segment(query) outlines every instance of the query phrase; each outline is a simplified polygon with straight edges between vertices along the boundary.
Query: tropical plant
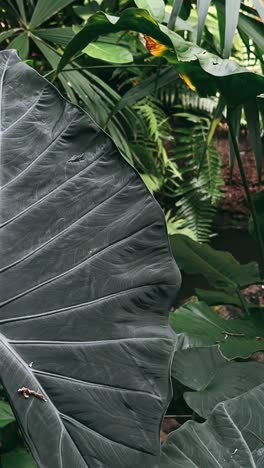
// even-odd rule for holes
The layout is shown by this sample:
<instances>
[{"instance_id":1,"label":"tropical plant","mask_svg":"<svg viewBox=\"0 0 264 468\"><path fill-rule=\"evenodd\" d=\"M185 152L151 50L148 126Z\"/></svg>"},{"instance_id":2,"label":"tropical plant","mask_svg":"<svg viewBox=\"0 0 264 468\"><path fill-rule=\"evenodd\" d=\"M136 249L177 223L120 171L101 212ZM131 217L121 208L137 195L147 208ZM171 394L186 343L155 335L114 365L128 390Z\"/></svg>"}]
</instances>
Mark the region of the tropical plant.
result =
<instances>
[{"instance_id":1,"label":"tropical plant","mask_svg":"<svg viewBox=\"0 0 264 468\"><path fill-rule=\"evenodd\" d=\"M64 100L54 87L31 68L21 62L13 50L0 53L1 89L1 265L0 377L7 397L19 422L21 430L38 465L48 467L106 467L153 466L159 456L159 427L169 399L168 371L173 347L172 335L167 325L167 312L173 303L180 280L178 270L170 253L162 211L147 190L136 172L121 156L112 141L83 111Z\"/></svg>"},{"instance_id":2,"label":"tropical plant","mask_svg":"<svg viewBox=\"0 0 264 468\"><path fill-rule=\"evenodd\" d=\"M261 283L256 262L241 266L229 253L216 251L206 245L201 245L184 236L175 235L171 239L171 244L183 271L194 274L198 272L205 276L211 286L218 289L205 291L196 290L199 301L191 300L171 314L170 323L175 332L175 352L171 373L175 388L179 390L179 382L183 387L183 398L198 422L190 420L175 432L171 434L163 447L159 468L199 466L228 468L232 466L261 466L263 459L263 430L259 422L262 417L264 396L263 391L264 363L252 361L254 352L264 350L264 323L263 308L250 303L243 298L242 291L246 285ZM235 317L231 320L221 317L214 306L223 304L235 306ZM179 401L179 395L176 391L174 398Z\"/></svg>"}]
</instances>

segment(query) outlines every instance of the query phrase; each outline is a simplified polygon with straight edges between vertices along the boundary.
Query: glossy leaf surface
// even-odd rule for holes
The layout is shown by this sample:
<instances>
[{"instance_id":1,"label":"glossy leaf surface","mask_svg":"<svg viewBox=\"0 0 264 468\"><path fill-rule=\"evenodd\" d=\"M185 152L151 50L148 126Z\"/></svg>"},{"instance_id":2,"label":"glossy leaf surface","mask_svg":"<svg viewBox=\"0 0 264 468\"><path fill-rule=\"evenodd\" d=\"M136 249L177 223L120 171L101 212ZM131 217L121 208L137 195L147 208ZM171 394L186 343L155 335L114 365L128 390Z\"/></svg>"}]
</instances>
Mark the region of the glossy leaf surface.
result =
<instances>
[{"instance_id":1,"label":"glossy leaf surface","mask_svg":"<svg viewBox=\"0 0 264 468\"><path fill-rule=\"evenodd\" d=\"M178 234L170 237L171 244L173 253L177 256L179 267L189 274L200 274L204 276L212 286L221 289L237 289L237 287L244 287L250 284L254 284L261 281L259 275L257 263L253 262L242 265L228 252L219 251L206 244L202 244L195 241L186 236Z\"/></svg>"},{"instance_id":2,"label":"glossy leaf surface","mask_svg":"<svg viewBox=\"0 0 264 468\"><path fill-rule=\"evenodd\" d=\"M159 457L159 426L169 399L169 363L172 351L171 332L167 325L167 312L174 301L180 279L178 270L170 253L163 214L134 169L122 158L112 141L83 111L64 100L52 85L18 59L14 50L0 53L1 116L1 238L0 378L37 464L46 468L118 468L139 466L152 467ZM46 402L34 395L27 400L18 391L22 386L44 395Z\"/></svg>"},{"instance_id":3,"label":"glossy leaf surface","mask_svg":"<svg viewBox=\"0 0 264 468\"><path fill-rule=\"evenodd\" d=\"M216 405L221 402L240 395L250 390L263 382L264 376L264 367L263 363L253 362L239 362L226 360L221 354L217 346L209 346L207 347L193 348L186 350L175 351L174 359L172 369L172 376L180 382L192 390L184 393L184 398L188 405L198 414L205 419L208 418Z\"/></svg>"},{"instance_id":4,"label":"glossy leaf surface","mask_svg":"<svg viewBox=\"0 0 264 468\"><path fill-rule=\"evenodd\" d=\"M229 359L240 358L247 358L254 352L264 350L264 319L261 310L257 310L249 317L241 319L226 320L221 317L205 303L201 302L190 302L177 309L174 313L170 315L170 323L176 334L181 334L184 342L181 349L186 349L194 347L210 346L218 344L221 351L224 356Z\"/></svg>"},{"instance_id":5,"label":"glossy leaf surface","mask_svg":"<svg viewBox=\"0 0 264 468\"><path fill-rule=\"evenodd\" d=\"M264 452L263 448L264 432L264 427L262 423L264 416L264 383L239 396L217 405L209 419L203 424L192 421L187 422L179 429L171 434L163 447L161 462L157 467L161 468L261 468L264 463Z\"/></svg>"}]
</instances>

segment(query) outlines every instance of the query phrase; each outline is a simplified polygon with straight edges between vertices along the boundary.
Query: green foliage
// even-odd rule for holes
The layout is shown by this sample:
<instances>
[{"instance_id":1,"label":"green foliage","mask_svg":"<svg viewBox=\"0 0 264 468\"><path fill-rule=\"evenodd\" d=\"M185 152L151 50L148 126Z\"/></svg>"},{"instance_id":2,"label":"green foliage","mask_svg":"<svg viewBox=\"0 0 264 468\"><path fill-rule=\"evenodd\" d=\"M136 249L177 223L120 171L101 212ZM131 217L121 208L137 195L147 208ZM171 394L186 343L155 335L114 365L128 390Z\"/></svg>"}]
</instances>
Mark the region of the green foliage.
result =
<instances>
[{"instance_id":1,"label":"green foliage","mask_svg":"<svg viewBox=\"0 0 264 468\"><path fill-rule=\"evenodd\" d=\"M181 269L190 274L201 274L208 280L209 284L216 288L235 292L238 288L242 288L252 284L261 283L257 263L253 262L242 265L228 252L218 251L208 245L199 243L192 240L185 236L179 235L171 236L170 240L173 253Z\"/></svg>"},{"instance_id":2,"label":"green foliage","mask_svg":"<svg viewBox=\"0 0 264 468\"><path fill-rule=\"evenodd\" d=\"M171 434L163 447L160 464L158 468L201 468L221 468L254 467L263 465L263 447L264 433L263 426L261 422L264 417L263 400L264 402L264 384L260 384L243 394L220 403L215 407L212 413L206 422L202 424L193 421L189 421L180 428Z\"/></svg>"},{"instance_id":3,"label":"green foliage","mask_svg":"<svg viewBox=\"0 0 264 468\"><path fill-rule=\"evenodd\" d=\"M185 350L177 350L175 353L172 368L172 377L180 382L190 390L184 393L184 398L189 407L204 419L208 418L217 404L243 394L262 383L264 378L264 364L250 361L239 362L227 360L220 352L217 346L214 346L189 348Z\"/></svg>"},{"instance_id":4,"label":"green foliage","mask_svg":"<svg viewBox=\"0 0 264 468\"><path fill-rule=\"evenodd\" d=\"M161 0L105 1L74 2L67 0L28 2L2 0L0 8L7 28L0 35L0 42L4 48L15 48L22 59L27 60L51 80L55 69L60 69L55 84L72 102L81 105L113 138L125 157L138 169L149 189L155 193L166 213L167 226L176 260L184 272L203 275L213 289L195 291L200 302L189 302L171 315L171 324L176 333L176 349L172 370L173 381L185 387L183 397L188 407L206 421L203 425L191 421L171 435L164 447L159 468L219 467L223 468L262 465L264 436L261 423L263 408L263 364L249 361L253 352L264 350L263 309L245 301L241 290L244 286L261 282L256 262L241 266L229 253L214 251L210 246L199 243L209 241L223 183L220 160L212 136L223 113L231 124L238 139L242 112L246 119L260 180L262 164L260 99L255 97L264 90L263 78L257 73L263 65L263 8L259 0L250 3L237 0L229 7L227 0L199 1L196 8L190 1L176 0L168 2L172 9ZM9 404L0 400L0 418L1 468L31 468L36 467L29 453L21 447L21 438ZM166 46L154 56L150 56L133 31L145 33ZM241 318L227 321L219 316L215 306L234 306ZM253 197L259 225L264 240L263 215L263 191ZM231 173L236 159L234 146L229 135ZM248 230L255 237L256 230L251 216ZM192 91L179 79L179 73L185 81ZM217 107L219 91L222 96Z\"/></svg>"}]
</instances>

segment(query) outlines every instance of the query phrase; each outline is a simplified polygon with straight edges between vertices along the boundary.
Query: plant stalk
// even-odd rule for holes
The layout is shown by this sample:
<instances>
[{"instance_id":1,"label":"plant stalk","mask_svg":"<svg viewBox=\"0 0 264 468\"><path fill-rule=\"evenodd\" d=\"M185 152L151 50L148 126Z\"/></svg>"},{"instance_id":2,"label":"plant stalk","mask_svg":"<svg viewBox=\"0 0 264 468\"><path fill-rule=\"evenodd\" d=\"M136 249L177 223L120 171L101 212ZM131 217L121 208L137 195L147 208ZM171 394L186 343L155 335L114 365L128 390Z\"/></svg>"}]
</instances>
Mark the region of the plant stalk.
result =
<instances>
[{"instance_id":1,"label":"plant stalk","mask_svg":"<svg viewBox=\"0 0 264 468\"><path fill-rule=\"evenodd\" d=\"M264 277L264 245L261 233L260 225L259 225L256 211L254 203L250 192L248 183L242 161L234 129L231 121L228 119L228 124L230 132L230 136L232 141L234 150L236 157L240 173L243 185L247 198L248 203L251 213L255 231L256 235L259 253L260 273L262 280Z\"/></svg>"}]
</instances>

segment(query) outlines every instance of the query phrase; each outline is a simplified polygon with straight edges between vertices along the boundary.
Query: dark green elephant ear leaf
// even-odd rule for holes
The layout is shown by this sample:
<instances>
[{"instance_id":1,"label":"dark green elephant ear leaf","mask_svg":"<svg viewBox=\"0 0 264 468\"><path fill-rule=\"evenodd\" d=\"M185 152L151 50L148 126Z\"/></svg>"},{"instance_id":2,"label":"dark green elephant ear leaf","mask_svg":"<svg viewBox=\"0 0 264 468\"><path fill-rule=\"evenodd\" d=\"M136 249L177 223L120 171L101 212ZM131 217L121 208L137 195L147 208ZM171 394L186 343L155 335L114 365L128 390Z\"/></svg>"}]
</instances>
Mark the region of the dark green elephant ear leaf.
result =
<instances>
[{"instance_id":1,"label":"dark green elephant ear leaf","mask_svg":"<svg viewBox=\"0 0 264 468\"><path fill-rule=\"evenodd\" d=\"M175 299L180 280L178 270L170 253L163 214L134 169L122 158L112 141L86 114L63 99L54 87L35 71L20 61L14 51L0 52L1 156L1 246L0 378L27 442L38 465L47 468L106 468L153 467L159 455L159 426L170 396L168 372L173 340L167 324L167 313Z\"/></svg>"},{"instance_id":2,"label":"dark green elephant ear leaf","mask_svg":"<svg viewBox=\"0 0 264 468\"><path fill-rule=\"evenodd\" d=\"M264 416L264 383L241 395L218 404L207 421L202 424L193 421L189 421L170 435L163 447L161 461L157 468L259 468L264 466L264 452L263 448L264 428L262 423Z\"/></svg>"}]
</instances>

